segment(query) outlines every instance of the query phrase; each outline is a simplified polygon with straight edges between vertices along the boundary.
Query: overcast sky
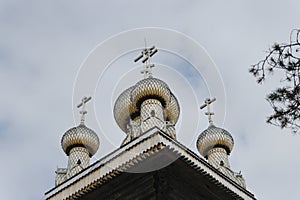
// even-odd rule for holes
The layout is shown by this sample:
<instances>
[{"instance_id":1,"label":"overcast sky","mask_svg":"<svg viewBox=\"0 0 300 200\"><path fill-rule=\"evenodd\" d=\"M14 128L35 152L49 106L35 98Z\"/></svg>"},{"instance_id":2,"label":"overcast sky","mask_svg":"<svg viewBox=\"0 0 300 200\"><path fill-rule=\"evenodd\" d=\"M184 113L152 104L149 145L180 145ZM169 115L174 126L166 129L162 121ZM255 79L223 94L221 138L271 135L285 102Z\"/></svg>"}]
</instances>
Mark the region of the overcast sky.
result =
<instances>
[{"instance_id":1,"label":"overcast sky","mask_svg":"<svg viewBox=\"0 0 300 200\"><path fill-rule=\"evenodd\" d=\"M232 134L235 140L235 146L230 158L232 170L241 170L246 180L247 188L259 199L299 199L300 159L298 155L300 151L300 136L266 124L266 116L272 112L265 98L265 94L275 88L278 84L274 79L268 79L266 83L260 86L256 84L255 80L248 72L248 68L264 57L265 51L275 42L288 42L290 31L295 28L299 28L300 10L300 2L295 0L277 1L208 1L192 0L188 1L170 0L160 1L156 0L148 1L133 0L129 1L73 1L69 0L33 1L0 0L0 155L2 159L0 167L0 199L41 199L46 191L54 186L56 166L65 167L68 160L60 146L60 140L64 132L74 125L72 103L74 82L81 65L88 55L97 45L111 36L130 29L148 27L158 27L176 30L192 38L206 50L221 74L227 100L215 102L216 125L222 126ZM200 131L207 127L207 122L200 110L190 114L184 100L186 96L182 91L188 79L192 85L188 90L197 94L190 94L194 99L194 106L203 101L209 93L202 79L198 80L193 76L189 76L188 63L177 57L184 68L180 70L182 79L177 82L166 75L169 66L172 72L180 66L178 63L163 61L173 57L170 53L162 52L154 61L162 64L157 70L158 77L166 81L182 103L181 108L183 113L194 115L200 119L198 129L191 133L178 132L178 140L197 153L194 142ZM111 124L111 130L104 129L99 135L101 145L92 163L118 147L125 135L117 128L111 113L100 106L101 96L111 96L114 100L125 87L107 78L99 82L95 96L99 103L95 102L98 120L108 120ZM107 76L116 77L122 83L122 78L117 71L119 64L125 63L126 59L119 58L112 66ZM134 70L126 75L131 75L131 85L140 79L135 72L139 72L138 66L132 63ZM217 118L220 105L225 105L226 113L225 121ZM181 116L179 128L190 123L188 118ZM112 85L116 87L112 95L105 85ZM87 125L96 130L95 126L87 117ZM133 53L124 57L134 59L137 55Z\"/></svg>"}]
</instances>

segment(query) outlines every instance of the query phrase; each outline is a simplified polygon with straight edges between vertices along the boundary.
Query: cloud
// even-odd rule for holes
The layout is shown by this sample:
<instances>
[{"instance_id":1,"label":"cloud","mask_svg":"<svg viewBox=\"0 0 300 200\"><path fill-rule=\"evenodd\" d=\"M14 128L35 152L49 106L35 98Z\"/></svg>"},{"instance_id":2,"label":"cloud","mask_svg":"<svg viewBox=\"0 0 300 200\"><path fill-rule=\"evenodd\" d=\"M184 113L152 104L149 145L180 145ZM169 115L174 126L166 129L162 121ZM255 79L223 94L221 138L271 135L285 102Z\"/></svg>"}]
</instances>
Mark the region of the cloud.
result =
<instances>
[{"instance_id":1,"label":"cloud","mask_svg":"<svg viewBox=\"0 0 300 200\"><path fill-rule=\"evenodd\" d=\"M206 49L218 67L223 79L227 95L225 128L231 132L235 139L235 146L231 156L232 168L243 172L249 189L260 199L283 199L287 193L290 199L296 199L300 196L297 188L299 176L296 169L300 164L298 157L300 147L298 137L274 127L265 124L265 118L271 111L264 99L266 93L274 88L278 83L271 79L263 86L256 85L254 78L247 73L248 68L264 56L264 51L274 42L287 41L291 29L298 28L299 2L290 0L274 4L258 1L245 2L237 1L228 2L174 1L160 1L144 2L140 1L116 2L92 1L88 3L84 1L14 1L1 0L0 5L0 91L2 92L0 100L0 155L4 160L0 170L0 199L40 199L45 191L54 186L55 170L56 166L66 166L67 160L60 146L60 138L66 130L75 125L72 118L72 90L77 71L83 60L96 45L112 35L127 29L148 26L155 26L175 29L192 37ZM95 158L100 158L114 149L105 138L100 138L101 146ZM200 116L201 130L207 126L206 117ZM172 90L179 95L178 89L171 79ZM193 78L189 72L182 71L186 78ZM218 99L214 109L218 120ZM116 128L120 142L124 135ZM182 141L193 140L186 136ZM182 118L182 123L188 123L186 118ZM195 146L190 148L197 153ZM207 91L200 94L205 96ZM198 99L199 103L204 99Z\"/></svg>"}]
</instances>

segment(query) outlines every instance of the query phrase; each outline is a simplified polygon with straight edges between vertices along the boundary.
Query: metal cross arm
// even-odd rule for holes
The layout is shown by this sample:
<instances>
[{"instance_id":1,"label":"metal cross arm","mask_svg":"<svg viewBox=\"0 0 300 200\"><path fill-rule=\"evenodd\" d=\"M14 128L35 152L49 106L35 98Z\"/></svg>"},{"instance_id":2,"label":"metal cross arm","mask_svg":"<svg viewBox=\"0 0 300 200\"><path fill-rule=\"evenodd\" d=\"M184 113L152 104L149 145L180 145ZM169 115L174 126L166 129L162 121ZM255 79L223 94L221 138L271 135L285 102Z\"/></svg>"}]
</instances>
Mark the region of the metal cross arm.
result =
<instances>
[{"instance_id":1,"label":"metal cross arm","mask_svg":"<svg viewBox=\"0 0 300 200\"><path fill-rule=\"evenodd\" d=\"M202 106L200 106L200 109L202 109L206 107L207 107L207 112L205 113L208 117L209 123L211 124L213 123L212 119L212 115L214 115L214 113L210 111L210 104L216 101L216 98L211 99L207 98Z\"/></svg>"},{"instance_id":2,"label":"metal cross arm","mask_svg":"<svg viewBox=\"0 0 300 200\"><path fill-rule=\"evenodd\" d=\"M77 108L79 108L86 104L87 102L91 100L91 97L84 97L84 99L83 97L81 101L82 101L78 106L77 104Z\"/></svg>"},{"instance_id":3,"label":"metal cross arm","mask_svg":"<svg viewBox=\"0 0 300 200\"><path fill-rule=\"evenodd\" d=\"M140 55L133 61L136 62L137 62L142 59L142 63L144 63L144 68L142 72L140 73L144 74L144 76L145 78L153 76L151 70L154 66L155 65L150 63L150 59L154 54L158 52L157 48L156 50L154 45L150 48L146 48L141 51L141 55Z\"/></svg>"},{"instance_id":4,"label":"metal cross arm","mask_svg":"<svg viewBox=\"0 0 300 200\"><path fill-rule=\"evenodd\" d=\"M81 102L78 106L77 104L77 108L83 107L82 108L80 112L81 116L81 124L84 124L85 118L85 114L87 114L87 111L85 109L86 103L91 100L91 97L85 97L83 98L82 98Z\"/></svg>"},{"instance_id":5,"label":"metal cross arm","mask_svg":"<svg viewBox=\"0 0 300 200\"><path fill-rule=\"evenodd\" d=\"M136 62L140 60L141 58L145 58L142 60L142 63L144 63L151 57L156 53L159 51L156 49L155 50L155 46L154 46L150 48L146 48L142 50L141 55L134 60L134 62Z\"/></svg>"}]
</instances>

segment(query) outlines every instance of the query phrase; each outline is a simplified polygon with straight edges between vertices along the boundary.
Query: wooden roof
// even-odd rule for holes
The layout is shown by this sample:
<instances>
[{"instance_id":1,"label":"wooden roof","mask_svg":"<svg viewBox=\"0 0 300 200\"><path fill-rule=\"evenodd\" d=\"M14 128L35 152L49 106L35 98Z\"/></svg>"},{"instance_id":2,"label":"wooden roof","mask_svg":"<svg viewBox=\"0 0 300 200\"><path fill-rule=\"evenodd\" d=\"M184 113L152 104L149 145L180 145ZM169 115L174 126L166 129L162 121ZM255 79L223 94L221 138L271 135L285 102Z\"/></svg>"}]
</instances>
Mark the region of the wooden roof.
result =
<instances>
[{"instance_id":1,"label":"wooden roof","mask_svg":"<svg viewBox=\"0 0 300 200\"><path fill-rule=\"evenodd\" d=\"M45 199L49 200L60 199L80 199L87 200L99 198L102 199L255 199L254 195L234 182L209 164L203 159L175 140L170 137L159 129L155 127L142 135L138 138L123 146L98 161L78 174L72 177L56 187L52 189L45 194Z\"/></svg>"}]
</instances>

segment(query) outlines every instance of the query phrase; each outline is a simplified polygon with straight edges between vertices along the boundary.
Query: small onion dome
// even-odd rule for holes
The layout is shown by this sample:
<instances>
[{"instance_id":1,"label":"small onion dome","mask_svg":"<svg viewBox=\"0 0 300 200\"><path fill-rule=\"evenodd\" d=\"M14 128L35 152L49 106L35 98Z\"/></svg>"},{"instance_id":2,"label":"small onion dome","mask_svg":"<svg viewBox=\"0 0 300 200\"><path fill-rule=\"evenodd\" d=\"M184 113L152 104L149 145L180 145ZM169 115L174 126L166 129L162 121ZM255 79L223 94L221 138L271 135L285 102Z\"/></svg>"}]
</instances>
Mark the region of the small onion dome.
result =
<instances>
[{"instance_id":1,"label":"small onion dome","mask_svg":"<svg viewBox=\"0 0 300 200\"><path fill-rule=\"evenodd\" d=\"M152 99L156 99L160 101L163 107L167 107L165 106L170 102L171 94L170 90L167 84L164 82L158 79L150 77L142 80L137 83L136 84L133 89L131 93L131 102L139 109L143 101L150 98Z\"/></svg>"},{"instance_id":2,"label":"small onion dome","mask_svg":"<svg viewBox=\"0 0 300 200\"><path fill-rule=\"evenodd\" d=\"M225 149L228 155L229 155L232 150L234 144L234 140L229 132L221 128L218 128L212 124L198 136L197 145L198 150L202 156L207 157L208 152L213 148L220 147Z\"/></svg>"},{"instance_id":3,"label":"small onion dome","mask_svg":"<svg viewBox=\"0 0 300 200\"><path fill-rule=\"evenodd\" d=\"M64 151L68 156L69 154L71 149L75 147L85 147L89 152L89 156L92 157L97 151L99 147L99 139L96 133L91 129L87 127L83 124L80 124L79 126L69 129L63 136L61 142L62 147Z\"/></svg>"},{"instance_id":4,"label":"small onion dome","mask_svg":"<svg viewBox=\"0 0 300 200\"><path fill-rule=\"evenodd\" d=\"M131 115L132 115L137 112L137 110L133 104L132 104L130 99L132 90L133 90L134 86L131 87L127 89L122 93L120 95L117 99L114 106L114 112L113 110L114 116L114 117L119 127L126 133L127 125L129 123Z\"/></svg>"}]
</instances>

